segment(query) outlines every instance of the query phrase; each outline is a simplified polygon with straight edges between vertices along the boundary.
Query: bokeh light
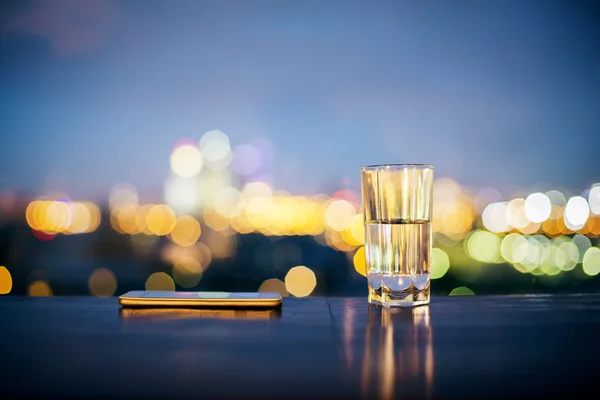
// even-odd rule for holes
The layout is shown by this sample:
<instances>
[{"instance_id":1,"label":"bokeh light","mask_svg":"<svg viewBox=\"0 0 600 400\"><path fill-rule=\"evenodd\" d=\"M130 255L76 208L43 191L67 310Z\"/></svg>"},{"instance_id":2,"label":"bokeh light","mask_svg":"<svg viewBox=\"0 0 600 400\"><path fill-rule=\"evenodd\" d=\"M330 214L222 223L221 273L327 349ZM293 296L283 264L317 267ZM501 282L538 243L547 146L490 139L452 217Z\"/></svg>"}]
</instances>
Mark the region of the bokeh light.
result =
<instances>
[{"instance_id":1,"label":"bokeh light","mask_svg":"<svg viewBox=\"0 0 600 400\"><path fill-rule=\"evenodd\" d=\"M482 220L485 227L488 230L495 233L499 233L507 231L511 228L507 216L507 204L509 203L504 202L490 203L484 210L482 216Z\"/></svg>"},{"instance_id":2,"label":"bokeh light","mask_svg":"<svg viewBox=\"0 0 600 400\"><path fill-rule=\"evenodd\" d=\"M289 296L285 283L279 279L272 278L264 281L259 287L258 292L267 292L280 293L284 298Z\"/></svg>"},{"instance_id":3,"label":"bokeh light","mask_svg":"<svg viewBox=\"0 0 600 400\"><path fill-rule=\"evenodd\" d=\"M449 269L450 265L450 261L448 256L446 252L439 248L432 248L431 258L430 279L438 279L442 277L446 274Z\"/></svg>"},{"instance_id":4,"label":"bokeh light","mask_svg":"<svg viewBox=\"0 0 600 400\"><path fill-rule=\"evenodd\" d=\"M99 297L108 297L113 296L117 288L117 281L114 274L111 270L103 268L95 270L91 275L88 281L88 286L90 291L94 296Z\"/></svg>"},{"instance_id":5,"label":"bokeh light","mask_svg":"<svg viewBox=\"0 0 600 400\"><path fill-rule=\"evenodd\" d=\"M146 215L146 226L151 233L160 236L169 235L175 226L177 221L175 212L171 208L166 205L155 205L149 209Z\"/></svg>"},{"instance_id":6,"label":"bokeh light","mask_svg":"<svg viewBox=\"0 0 600 400\"><path fill-rule=\"evenodd\" d=\"M557 190L551 190L547 192L546 193L547 198L548 197L551 202L552 205L559 207L565 207L567 203L567 201L565 195L561 192Z\"/></svg>"},{"instance_id":7,"label":"bokeh light","mask_svg":"<svg viewBox=\"0 0 600 400\"><path fill-rule=\"evenodd\" d=\"M177 217L175 225L170 233L170 239L175 243L181 246L192 246L197 242L201 234L201 230L200 223L192 216L188 215L185 215Z\"/></svg>"},{"instance_id":8,"label":"bokeh light","mask_svg":"<svg viewBox=\"0 0 600 400\"><path fill-rule=\"evenodd\" d=\"M471 232L465 241L465 247L469 256L478 261L486 263L497 263L503 261L500 257L500 250L501 240L497 235L483 230L478 230Z\"/></svg>"},{"instance_id":9,"label":"bokeh light","mask_svg":"<svg viewBox=\"0 0 600 400\"><path fill-rule=\"evenodd\" d=\"M0 295L2 295L10 293L12 289L12 277L9 271L6 267L2 266L0 266Z\"/></svg>"},{"instance_id":10,"label":"bokeh light","mask_svg":"<svg viewBox=\"0 0 600 400\"><path fill-rule=\"evenodd\" d=\"M588 195L588 200L590 208L592 213L596 215L600 215L600 183L593 185Z\"/></svg>"},{"instance_id":11,"label":"bokeh light","mask_svg":"<svg viewBox=\"0 0 600 400\"><path fill-rule=\"evenodd\" d=\"M356 271L357 272L361 275L366 277L366 257L365 250L364 246L361 246L361 247L357 249L353 257L353 264Z\"/></svg>"},{"instance_id":12,"label":"bokeh light","mask_svg":"<svg viewBox=\"0 0 600 400\"><path fill-rule=\"evenodd\" d=\"M152 274L151 274L145 283L145 289L148 291L175 291L175 284L172 278L167 274L163 272L157 272Z\"/></svg>"},{"instance_id":13,"label":"bokeh light","mask_svg":"<svg viewBox=\"0 0 600 400\"><path fill-rule=\"evenodd\" d=\"M53 295L52 291L49 285L46 281L41 280L37 280L33 282L28 286L28 295L34 297L47 297Z\"/></svg>"},{"instance_id":14,"label":"bokeh light","mask_svg":"<svg viewBox=\"0 0 600 400\"><path fill-rule=\"evenodd\" d=\"M527 217L525 210L525 199L521 198L511 200L506 207L506 217L508 221L509 225L520 230L527 227L531 221Z\"/></svg>"},{"instance_id":15,"label":"bokeh light","mask_svg":"<svg viewBox=\"0 0 600 400\"><path fill-rule=\"evenodd\" d=\"M305 266L296 266L289 270L285 277L285 284L288 292L296 297L305 297L310 295L316 287L317 282L315 273Z\"/></svg>"},{"instance_id":16,"label":"bokeh light","mask_svg":"<svg viewBox=\"0 0 600 400\"><path fill-rule=\"evenodd\" d=\"M525 214L529 220L535 223L541 223L548 219L550 215L552 205L550 200L548 196L542 193L534 193L529 195L525 201L525 206L524 208Z\"/></svg>"},{"instance_id":17,"label":"bokeh light","mask_svg":"<svg viewBox=\"0 0 600 400\"><path fill-rule=\"evenodd\" d=\"M184 144L174 149L170 157L170 162L171 170L177 175L183 178L190 178L199 174L203 166L203 159L200 150L196 147L190 144Z\"/></svg>"},{"instance_id":18,"label":"bokeh light","mask_svg":"<svg viewBox=\"0 0 600 400\"><path fill-rule=\"evenodd\" d=\"M232 218L239 215L242 212L244 204L244 196L240 191L233 187L226 187L219 191L214 198L214 210L221 216L225 218ZM270 196L270 188L267 189Z\"/></svg>"},{"instance_id":19,"label":"bokeh light","mask_svg":"<svg viewBox=\"0 0 600 400\"><path fill-rule=\"evenodd\" d=\"M192 213L198 209L200 198L200 191L199 184L195 178L184 178L177 176L171 176L165 181L164 196L165 203L174 210L179 213Z\"/></svg>"},{"instance_id":20,"label":"bokeh light","mask_svg":"<svg viewBox=\"0 0 600 400\"><path fill-rule=\"evenodd\" d=\"M586 253L588 249L592 246L591 241L588 237L581 235L576 235L572 238L571 243L573 243L578 249L578 251L580 256L578 262L582 262L584 254Z\"/></svg>"},{"instance_id":21,"label":"bokeh light","mask_svg":"<svg viewBox=\"0 0 600 400\"><path fill-rule=\"evenodd\" d=\"M218 130L212 130L205 133L202 137L199 143L199 148L205 164L209 168L217 171L225 168L231 163L232 156L229 138L226 134Z\"/></svg>"},{"instance_id":22,"label":"bokeh light","mask_svg":"<svg viewBox=\"0 0 600 400\"><path fill-rule=\"evenodd\" d=\"M461 286L452 290L449 294L449 296L468 296L476 294L469 288L465 286Z\"/></svg>"},{"instance_id":23,"label":"bokeh light","mask_svg":"<svg viewBox=\"0 0 600 400\"><path fill-rule=\"evenodd\" d=\"M584 255L583 260L582 267L583 265L583 270L587 275L592 276L598 275L600 272L600 249L597 247L590 247Z\"/></svg>"},{"instance_id":24,"label":"bokeh light","mask_svg":"<svg viewBox=\"0 0 600 400\"><path fill-rule=\"evenodd\" d=\"M185 288L190 288L196 286L202 278L203 270L201 263L193 257L185 256L175 261L173 268L173 277L175 282L179 285Z\"/></svg>"},{"instance_id":25,"label":"bokeh light","mask_svg":"<svg viewBox=\"0 0 600 400\"><path fill-rule=\"evenodd\" d=\"M568 229L575 230L582 228L588 220L590 213L590 209L586 199L580 196L574 196L568 201L564 211L564 221Z\"/></svg>"},{"instance_id":26,"label":"bokeh light","mask_svg":"<svg viewBox=\"0 0 600 400\"><path fill-rule=\"evenodd\" d=\"M348 228L353 220L353 219L356 214L356 209L350 202L341 199L337 199L330 202L325 211L325 219L328 226L336 231L342 231Z\"/></svg>"}]
</instances>

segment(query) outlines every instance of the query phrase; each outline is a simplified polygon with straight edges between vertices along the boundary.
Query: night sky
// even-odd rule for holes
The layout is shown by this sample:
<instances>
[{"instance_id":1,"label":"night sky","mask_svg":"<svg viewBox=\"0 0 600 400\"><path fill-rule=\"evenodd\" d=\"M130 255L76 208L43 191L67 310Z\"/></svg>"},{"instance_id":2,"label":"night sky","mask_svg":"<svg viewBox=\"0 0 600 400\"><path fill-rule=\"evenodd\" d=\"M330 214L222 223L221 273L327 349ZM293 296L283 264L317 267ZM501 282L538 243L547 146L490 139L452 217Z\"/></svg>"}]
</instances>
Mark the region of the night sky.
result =
<instances>
[{"instance_id":1,"label":"night sky","mask_svg":"<svg viewBox=\"0 0 600 400\"><path fill-rule=\"evenodd\" d=\"M49 190L63 190L75 197L104 198L113 184L128 181L145 191L161 191L169 172L169 154L175 142L184 136L199 139L206 130L219 129L228 134L234 147L260 136L272 142L275 150L272 172L275 185L296 194L310 194L346 186L357 188L360 165L386 162L435 164L437 176L448 176L477 187L492 186L507 192L516 188L569 188L579 192L600 179L600 7L593 1L301 1L157 1L57 0L49 1L3 1L0 6L0 189L13 188L41 194Z\"/></svg>"}]
</instances>

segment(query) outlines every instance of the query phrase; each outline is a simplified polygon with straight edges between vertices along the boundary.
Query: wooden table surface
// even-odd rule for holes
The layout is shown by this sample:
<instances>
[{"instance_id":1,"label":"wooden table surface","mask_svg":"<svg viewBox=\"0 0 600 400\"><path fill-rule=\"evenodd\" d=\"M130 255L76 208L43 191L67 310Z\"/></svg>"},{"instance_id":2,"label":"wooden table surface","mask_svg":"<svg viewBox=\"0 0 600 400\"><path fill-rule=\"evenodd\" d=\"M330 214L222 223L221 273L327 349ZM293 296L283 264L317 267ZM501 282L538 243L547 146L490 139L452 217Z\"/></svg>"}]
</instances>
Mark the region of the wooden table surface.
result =
<instances>
[{"instance_id":1,"label":"wooden table surface","mask_svg":"<svg viewBox=\"0 0 600 400\"><path fill-rule=\"evenodd\" d=\"M572 295L568 296L489 296L434 298L430 306L401 310L385 310L369 306L364 298L286 298L281 311L151 310L120 310L116 299L0 297L0 398L26 397L167 398L221 399L236 398L366 398L370 399L415 398L529 398L573 396L595 386L599 368L600 354L600 295Z\"/></svg>"}]
</instances>

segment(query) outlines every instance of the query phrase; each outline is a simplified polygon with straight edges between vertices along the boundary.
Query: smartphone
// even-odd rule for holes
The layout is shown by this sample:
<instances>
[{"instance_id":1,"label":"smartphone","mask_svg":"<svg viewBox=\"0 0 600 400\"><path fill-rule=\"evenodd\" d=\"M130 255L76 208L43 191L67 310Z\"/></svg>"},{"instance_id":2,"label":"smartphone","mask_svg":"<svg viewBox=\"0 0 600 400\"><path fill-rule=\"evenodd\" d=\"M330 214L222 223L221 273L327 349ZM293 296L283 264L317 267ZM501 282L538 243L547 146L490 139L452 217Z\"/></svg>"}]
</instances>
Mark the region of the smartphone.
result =
<instances>
[{"instance_id":1,"label":"smartphone","mask_svg":"<svg viewBox=\"0 0 600 400\"><path fill-rule=\"evenodd\" d=\"M131 291L124 294L119 297L119 303L123 306L146 307L234 307L263 308L271 308L280 307L282 302L281 293L261 292L185 292L155 291Z\"/></svg>"}]
</instances>

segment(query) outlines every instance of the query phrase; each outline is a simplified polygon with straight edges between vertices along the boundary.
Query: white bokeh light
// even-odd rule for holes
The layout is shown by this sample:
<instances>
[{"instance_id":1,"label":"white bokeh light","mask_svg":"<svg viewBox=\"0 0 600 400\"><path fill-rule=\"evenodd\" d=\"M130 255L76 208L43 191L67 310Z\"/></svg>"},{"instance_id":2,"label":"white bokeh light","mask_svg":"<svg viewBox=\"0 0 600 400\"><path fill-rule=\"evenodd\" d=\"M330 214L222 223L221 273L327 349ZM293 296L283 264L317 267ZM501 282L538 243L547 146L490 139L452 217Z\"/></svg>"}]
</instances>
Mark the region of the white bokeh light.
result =
<instances>
[{"instance_id":1,"label":"white bokeh light","mask_svg":"<svg viewBox=\"0 0 600 400\"><path fill-rule=\"evenodd\" d=\"M550 199L545 194L541 193L533 193L526 198L524 210L526 215L528 219L535 223L539 223L543 222L548 219L551 213L551 209L552 205Z\"/></svg>"},{"instance_id":2,"label":"white bokeh light","mask_svg":"<svg viewBox=\"0 0 600 400\"><path fill-rule=\"evenodd\" d=\"M591 189L588 196L589 204L592 213L596 215L600 215L600 184L595 184Z\"/></svg>"},{"instance_id":3,"label":"white bokeh light","mask_svg":"<svg viewBox=\"0 0 600 400\"><path fill-rule=\"evenodd\" d=\"M483 211L482 218L485 228L494 233L504 232L510 229L510 225L507 218L506 213L507 202L496 202L488 205Z\"/></svg>"},{"instance_id":4,"label":"white bokeh light","mask_svg":"<svg viewBox=\"0 0 600 400\"><path fill-rule=\"evenodd\" d=\"M201 170L203 166L203 160L200 151L197 147L190 145L182 145L173 150L170 159L171 168L174 173L183 178L190 178L196 176Z\"/></svg>"},{"instance_id":5,"label":"white bokeh light","mask_svg":"<svg viewBox=\"0 0 600 400\"><path fill-rule=\"evenodd\" d=\"M588 219L590 214L590 209L586 199L580 196L575 196L570 198L566 205L564 213L564 217L565 225L570 229L575 230L579 229L584 226Z\"/></svg>"}]
</instances>

